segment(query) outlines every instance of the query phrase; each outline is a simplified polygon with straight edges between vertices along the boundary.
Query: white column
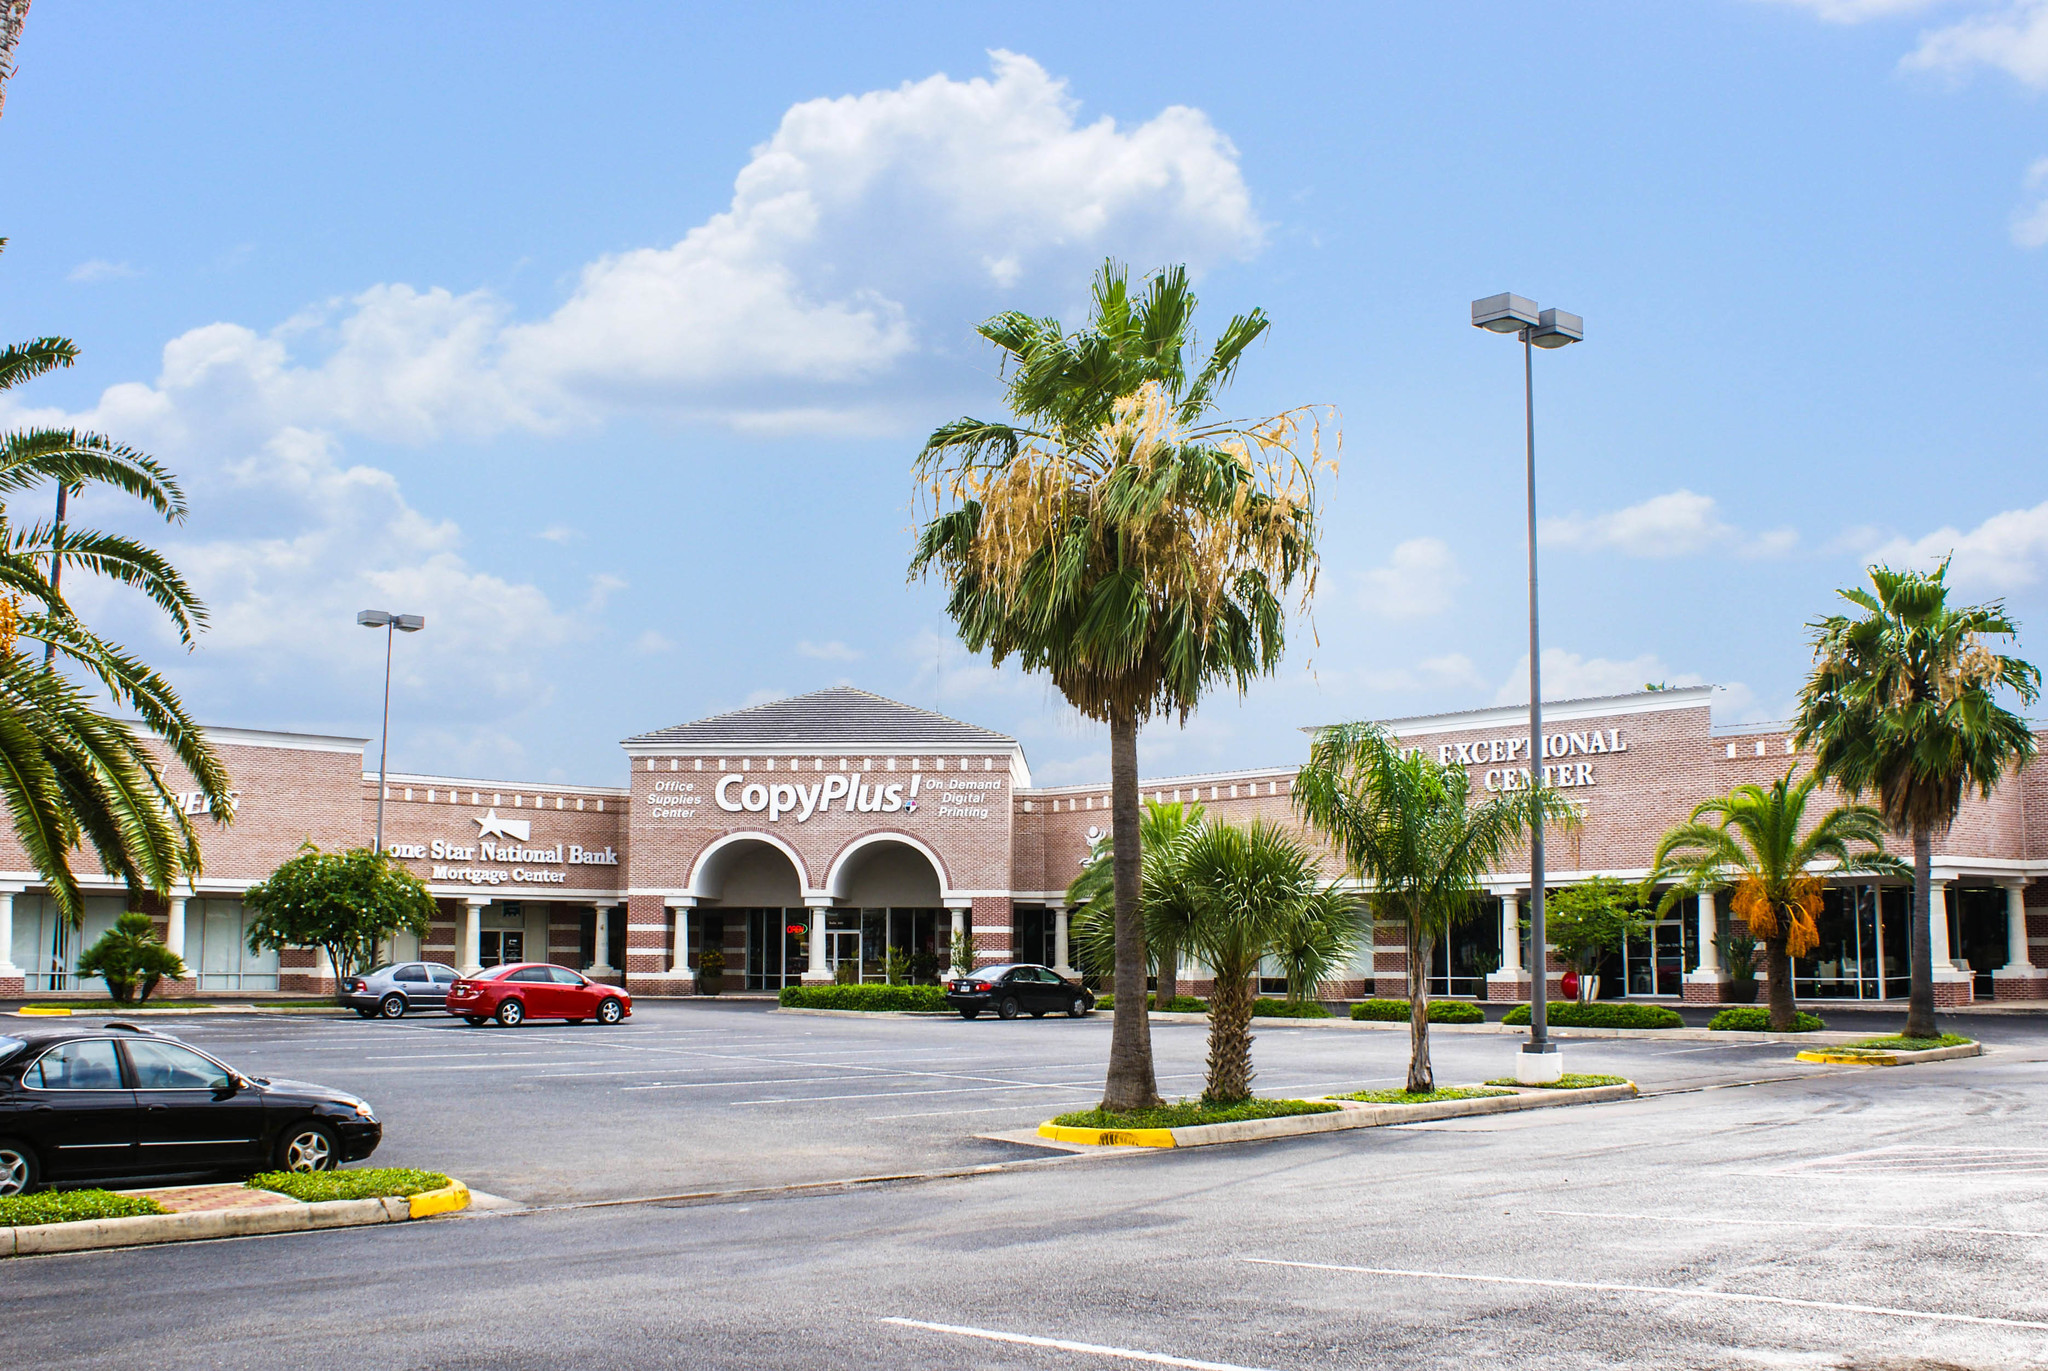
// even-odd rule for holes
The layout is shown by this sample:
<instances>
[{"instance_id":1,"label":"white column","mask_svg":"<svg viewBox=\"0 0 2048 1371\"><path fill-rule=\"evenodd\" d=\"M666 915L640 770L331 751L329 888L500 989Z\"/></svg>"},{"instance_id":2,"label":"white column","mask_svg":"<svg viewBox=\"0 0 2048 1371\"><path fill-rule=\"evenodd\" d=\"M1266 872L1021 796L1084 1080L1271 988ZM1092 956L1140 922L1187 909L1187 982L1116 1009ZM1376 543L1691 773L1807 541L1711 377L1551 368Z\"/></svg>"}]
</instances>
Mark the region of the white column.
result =
<instances>
[{"instance_id":1,"label":"white column","mask_svg":"<svg viewBox=\"0 0 2048 1371\"><path fill-rule=\"evenodd\" d=\"M593 961L587 972L595 974L611 974L617 970L608 964L608 953L611 909L607 906L600 905L595 907Z\"/></svg>"},{"instance_id":2,"label":"white column","mask_svg":"<svg viewBox=\"0 0 2048 1371\"><path fill-rule=\"evenodd\" d=\"M1070 927L1071 911L1061 906L1053 911L1055 919L1055 970L1063 975L1074 975L1074 969L1070 964Z\"/></svg>"},{"instance_id":3,"label":"white column","mask_svg":"<svg viewBox=\"0 0 2048 1371\"><path fill-rule=\"evenodd\" d=\"M1949 982L1974 983L1974 975L1966 963L1955 957L1949 936L1950 914L1955 888L1953 875L1936 874L1930 896L1930 947L1933 979L1936 983Z\"/></svg>"},{"instance_id":4,"label":"white column","mask_svg":"<svg viewBox=\"0 0 2048 1371\"><path fill-rule=\"evenodd\" d=\"M1714 973L1718 977L1722 970L1717 942L1717 920L1715 894L1710 891L1699 894L1696 899L1696 914L1697 936L1700 953L1698 971L1703 974Z\"/></svg>"},{"instance_id":5,"label":"white column","mask_svg":"<svg viewBox=\"0 0 2048 1371\"><path fill-rule=\"evenodd\" d=\"M11 954L13 939L13 898L17 891L10 889L0 890L0 977L12 978L24 975L23 970L12 963Z\"/></svg>"},{"instance_id":6,"label":"white column","mask_svg":"<svg viewBox=\"0 0 2048 1371\"><path fill-rule=\"evenodd\" d=\"M2033 1000L2042 998L2042 982L2048 979L2048 971L2034 966L2031 961L2024 900L2027 879L2017 878L2000 882L2007 895L2007 926L2008 960L2004 967L1993 972L1995 998Z\"/></svg>"},{"instance_id":7,"label":"white column","mask_svg":"<svg viewBox=\"0 0 2048 1371\"><path fill-rule=\"evenodd\" d=\"M458 968L464 975L473 975L482 970L480 955L481 911L489 902L487 897L464 897L457 925Z\"/></svg>"},{"instance_id":8,"label":"white column","mask_svg":"<svg viewBox=\"0 0 2048 1371\"><path fill-rule=\"evenodd\" d=\"M951 942L949 942L949 958L952 943L956 943L968 930L968 908L953 906L948 908L951 918ZM972 971L974 958L971 947L968 954L968 966L954 966L953 971L964 974Z\"/></svg>"},{"instance_id":9,"label":"white column","mask_svg":"<svg viewBox=\"0 0 2048 1371\"><path fill-rule=\"evenodd\" d=\"M827 963L826 947L827 927L827 913L832 903L830 896L805 896L805 902L810 914L811 935L809 939L807 968L802 975L802 981L828 983L832 980L832 972Z\"/></svg>"},{"instance_id":10,"label":"white column","mask_svg":"<svg viewBox=\"0 0 2048 1371\"><path fill-rule=\"evenodd\" d=\"M182 897L170 897L167 902L168 906L167 926L164 940L167 947L171 952L184 959L186 950L186 899ZM0 953L4 953L4 948L0 948Z\"/></svg>"},{"instance_id":11,"label":"white column","mask_svg":"<svg viewBox=\"0 0 2048 1371\"><path fill-rule=\"evenodd\" d=\"M1512 889L1497 891L1501 902L1500 927L1501 948L1501 967L1486 978L1489 985L1505 985L1512 988L1507 999L1519 999L1523 994L1529 978L1522 964L1521 947L1519 891Z\"/></svg>"},{"instance_id":12,"label":"white column","mask_svg":"<svg viewBox=\"0 0 2048 1371\"><path fill-rule=\"evenodd\" d=\"M669 970L671 976L689 977L689 917L695 902L692 897L673 897L666 902L666 913L673 921L673 960Z\"/></svg>"}]
</instances>

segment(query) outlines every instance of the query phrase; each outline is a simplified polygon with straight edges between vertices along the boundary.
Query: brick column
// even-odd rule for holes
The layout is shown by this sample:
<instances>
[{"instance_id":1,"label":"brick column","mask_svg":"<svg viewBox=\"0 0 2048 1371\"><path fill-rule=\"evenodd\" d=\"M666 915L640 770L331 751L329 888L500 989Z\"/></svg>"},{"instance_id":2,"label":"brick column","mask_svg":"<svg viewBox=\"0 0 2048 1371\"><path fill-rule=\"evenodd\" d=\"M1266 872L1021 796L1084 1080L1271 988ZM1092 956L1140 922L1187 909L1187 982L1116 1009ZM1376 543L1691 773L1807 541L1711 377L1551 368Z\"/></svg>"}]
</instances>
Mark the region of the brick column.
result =
<instances>
[{"instance_id":1,"label":"brick column","mask_svg":"<svg viewBox=\"0 0 2048 1371\"><path fill-rule=\"evenodd\" d=\"M667 902L660 896L629 896L619 910L627 919L627 948L625 973L634 993L674 994L678 989L668 981L671 973L667 944L669 931Z\"/></svg>"},{"instance_id":2,"label":"brick column","mask_svg":"<svg viewBox=\"0 0 2048 1371\"><path fill-rule=\"evenodd\" d=\"M1011 900L1005 896L973 898L971 907L972 934L976 966L1011 961L1015 951L1015 943Z\"/></svg>"}]
</instances>

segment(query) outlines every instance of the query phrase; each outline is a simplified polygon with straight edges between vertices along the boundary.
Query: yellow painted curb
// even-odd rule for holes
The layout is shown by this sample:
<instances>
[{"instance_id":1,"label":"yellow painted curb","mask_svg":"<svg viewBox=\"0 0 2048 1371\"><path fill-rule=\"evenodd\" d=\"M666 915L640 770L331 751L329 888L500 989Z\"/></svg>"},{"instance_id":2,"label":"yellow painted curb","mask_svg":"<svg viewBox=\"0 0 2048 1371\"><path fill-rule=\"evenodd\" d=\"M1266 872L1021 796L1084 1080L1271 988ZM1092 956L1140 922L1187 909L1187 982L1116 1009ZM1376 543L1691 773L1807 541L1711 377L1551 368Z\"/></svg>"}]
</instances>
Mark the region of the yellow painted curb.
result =
<instances>
[{"instance_id":1,"label":"yellow painted curb","mask_svg":"<svg viewBox=\"0 0 2048 1371\"><path fill-rule=\"evenodd\" d=\"M470 1193L465 1185L458 1180L454 1180L446 1187L409 1196L410 1219L419 1219L439 1214L454 1212L467 1208L470 1202Z\"/></svg>"},{"instance_id":2,"label":"yellow painted curb","mask_svg":"<svg viewBox=\"0 0 2048 1371\"><path fill-rule=\"evenodd\" d=\"M17 1016L30 1017L45 1017L70 1016L73 1011L67 1007L56 1008L42 1007L25 1007L16 1011Z\"/></svg>"},{"instance_id":3,"label":"yellow painted curb","mask_svg":"<svg viewBox=\"0 0 2048 1371\"><path fill-rule=\"evenodd\" d=\"M1898 1066L1896 1058L1890 1054L1872 1053L1854 1053L1832 1052L1825 1050L1803 1050L1796 1054L1796 1060L1812 1063L1865 1065L1874 1066Z\"/></svg>"},{"instance_id":4,"label":"yellow painted curb","mask_svg":"<svg viewBox=\"0 0 2048 1371\"><path fill-rule=\"evenodd\" d=\"M1128 1130L1100 1129L1060 1126L1049 1122L1038 1126L1037 1135L1056 1141L1089 1145L1170 1148L1177 1146L1172 1129L1132 1129Z\"/></svg>"}]
</instances>

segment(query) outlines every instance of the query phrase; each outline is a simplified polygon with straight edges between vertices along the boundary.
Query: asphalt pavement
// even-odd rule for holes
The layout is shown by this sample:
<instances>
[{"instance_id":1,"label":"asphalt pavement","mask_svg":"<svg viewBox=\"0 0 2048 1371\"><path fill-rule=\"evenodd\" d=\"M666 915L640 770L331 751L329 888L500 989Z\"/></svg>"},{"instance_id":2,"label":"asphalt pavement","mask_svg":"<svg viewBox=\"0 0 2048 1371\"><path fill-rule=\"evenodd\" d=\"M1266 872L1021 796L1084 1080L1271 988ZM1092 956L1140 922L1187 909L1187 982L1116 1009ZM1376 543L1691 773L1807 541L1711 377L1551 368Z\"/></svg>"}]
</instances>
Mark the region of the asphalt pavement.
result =
<instances>
[{"instance_id":1,"label":"asphalt pavement","mask_svg":"<svg viewBox=\"0 0 2048 1371\"><path fill-rule=\"evenodd\" d=\"M838 1021L727 1007L656 1006L626 1030L453 1031L417 1024L193 1022L191 1036L230 1057L365 1090L395 1122L389 1160L445 1162L463 1145L474 1184L557 1206L400 1226L12 1261L3 1270L11 1354L25 1365L256 1367L309 1356L365 1367L765 1367L1064 1368L1175 1364L1294 1371L1325 1367L2007 1368L2048 1366L2048 1023L1983 1016L1964 1025L1998 1048L1986 1059L1891 1069L1785 1068L1790 1049L1610 1040L1566 1044L1572 1069L1627 1072L1658 1092L1635 1101L1212 1148L1027 1162L979 1176L717 1201L617 1204L577 1176L641 1157L655 1166L641 1194L680 1180L868 1170L908 1136L933 1157L976 1156L970 1133L1089 1099L1107 1024ZM1275 1028L1259 1036L1260 1084L1277 1091L1389 1080L1406 1052L1402 1035ZM1496 1073L1513 1040L1445 1035L1436 1046L1446 1080ZM1201 1030L1160 1027L1161 1072L1194 1088ZM403 1087L387 1056L455 1067ZM655 1082L703 1090L625 1092Z\"/></svg>"}]
</instances>

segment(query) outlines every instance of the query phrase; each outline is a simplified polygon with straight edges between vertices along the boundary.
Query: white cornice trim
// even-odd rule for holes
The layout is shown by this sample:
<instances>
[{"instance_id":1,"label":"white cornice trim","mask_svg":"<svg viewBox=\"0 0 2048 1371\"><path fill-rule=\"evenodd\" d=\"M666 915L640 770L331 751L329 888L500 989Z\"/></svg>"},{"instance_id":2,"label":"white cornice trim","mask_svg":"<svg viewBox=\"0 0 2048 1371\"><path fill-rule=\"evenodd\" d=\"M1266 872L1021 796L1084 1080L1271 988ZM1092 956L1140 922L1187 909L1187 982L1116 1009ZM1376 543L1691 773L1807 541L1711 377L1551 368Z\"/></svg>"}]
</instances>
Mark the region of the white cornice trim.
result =
<instances>
[{"instance_id":1,"label":"white cornice trim","mask_svg":"<svg viewBox=\"0 0 2048 1371\"><path fill-rule=\"evenodd\" d=\"M1710 709L1714 686L1698 686L1543 703L1542 710L1546 729L1554 722L1659 713L1687 709ZM1401 737L1527 725L1528 706L1524 704L1428 716L1419 716L1378 721L1390 734ZM1324 725L1303 730L1312 734L1323 731Z\"/></svg>"},{"instance_id":2,"label":"white cornice trim","mask_svg":"<svg viewBox=\"0 0 2048 1371\"><path fill-rule=\"evenodd\" d=\"M201 731L207 741L217 745L256 747L288 750L362 754L370 739L224 727L203 727Z\"/></svg>"},{"instance_id":3,"label":"white cornice trim","mask_svg":"<svg viewBox=\"0 0 2048 1371\"><path fill-rule=\"evenodd\" d=\"M583 795L625 800L631 799L629 788L563 784L529 781L516 781L406 773L388 773L386 787L410 786L463 791L496 791L502 793ZM373 769L363 774L364 785L371 787L373 797L378 775Z\"/></svg>"}]
</instances>

